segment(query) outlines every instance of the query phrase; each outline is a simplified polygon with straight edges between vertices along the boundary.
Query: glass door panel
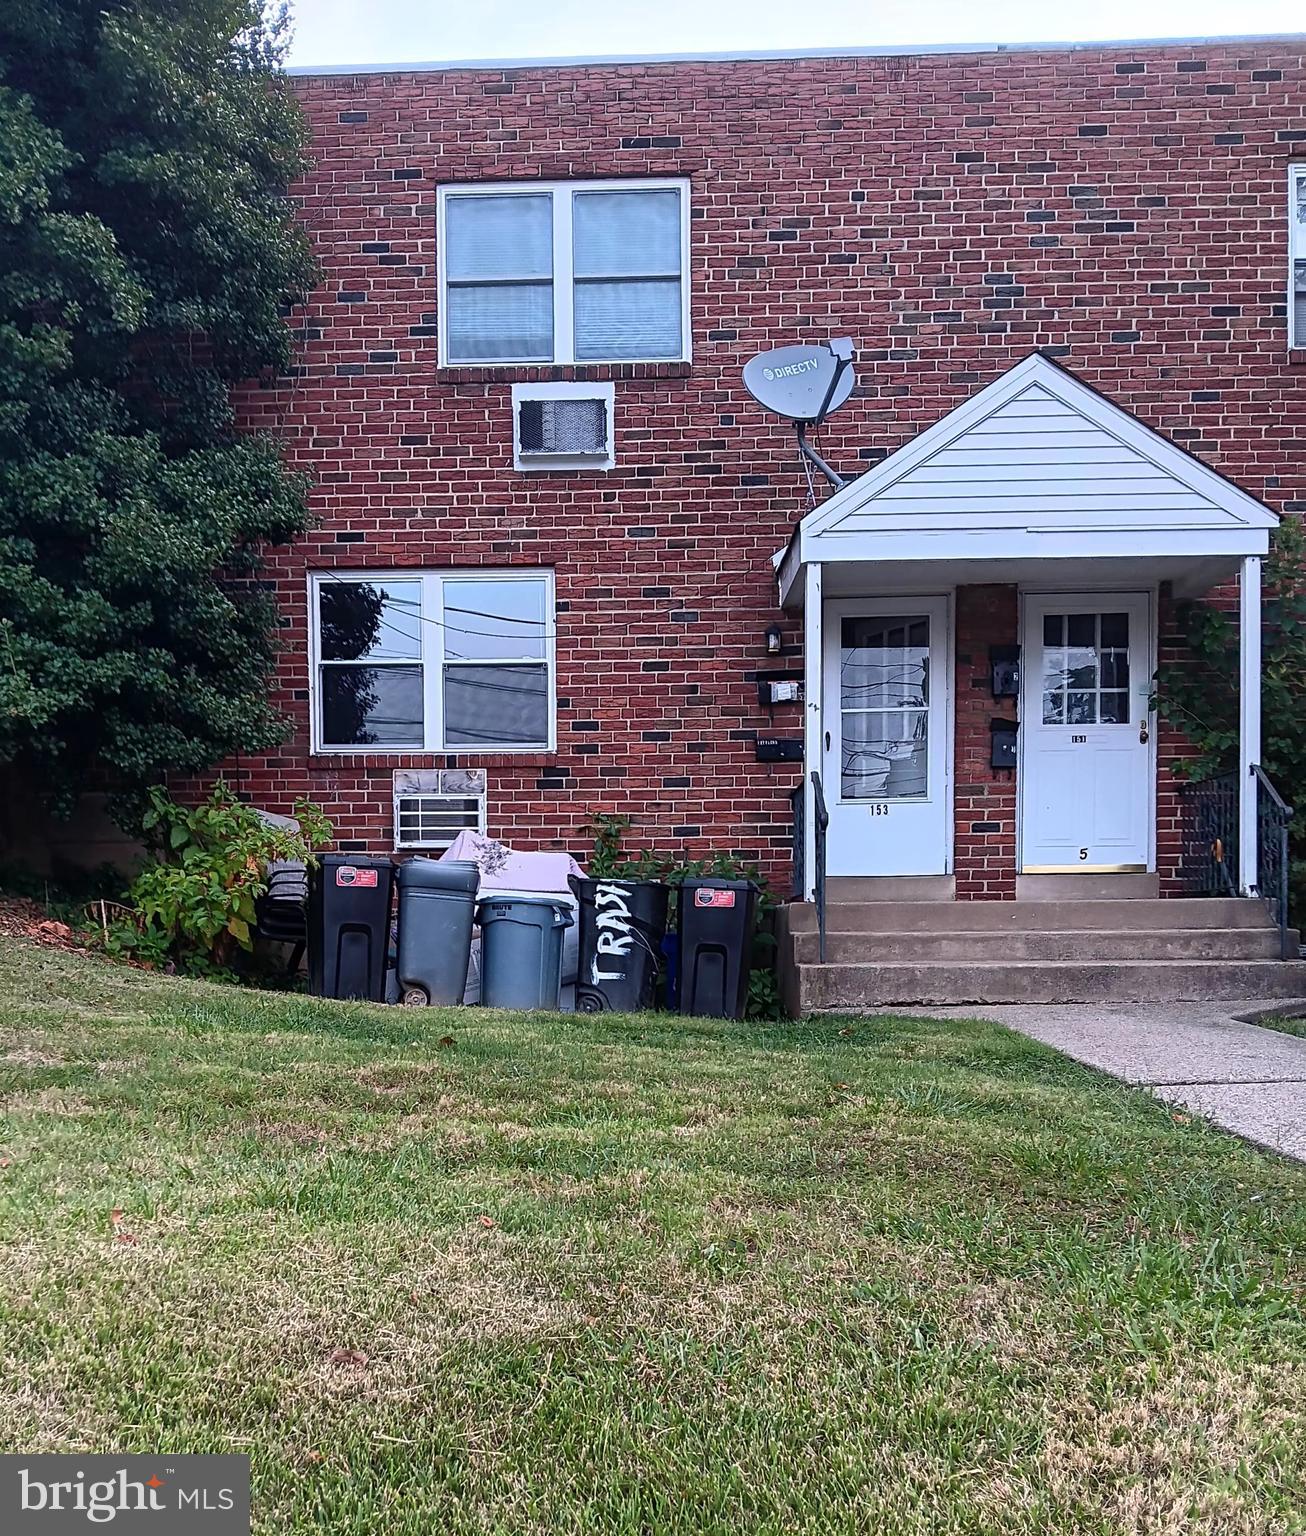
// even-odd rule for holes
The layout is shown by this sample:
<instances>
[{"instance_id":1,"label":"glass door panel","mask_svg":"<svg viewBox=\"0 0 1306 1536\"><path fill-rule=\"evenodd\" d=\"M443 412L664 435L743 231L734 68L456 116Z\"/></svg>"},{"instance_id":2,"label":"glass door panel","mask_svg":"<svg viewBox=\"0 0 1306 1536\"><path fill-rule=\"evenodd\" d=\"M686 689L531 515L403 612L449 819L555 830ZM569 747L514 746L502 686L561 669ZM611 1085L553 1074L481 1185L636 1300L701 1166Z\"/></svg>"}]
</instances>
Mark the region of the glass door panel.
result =
<instances>
[{"instance_id":1,"label":"glass door panel","mask_svg":"<svg viewBox=\"0 0 1306 1536\"><path fill-rule=\"evenodd\" d=\"M923 615L846 617L841 620L839 692L842 742L841 789L844 800L892 800L926 798L929 792L929 673L930 619Z\"/></svg>"}]
</instances>

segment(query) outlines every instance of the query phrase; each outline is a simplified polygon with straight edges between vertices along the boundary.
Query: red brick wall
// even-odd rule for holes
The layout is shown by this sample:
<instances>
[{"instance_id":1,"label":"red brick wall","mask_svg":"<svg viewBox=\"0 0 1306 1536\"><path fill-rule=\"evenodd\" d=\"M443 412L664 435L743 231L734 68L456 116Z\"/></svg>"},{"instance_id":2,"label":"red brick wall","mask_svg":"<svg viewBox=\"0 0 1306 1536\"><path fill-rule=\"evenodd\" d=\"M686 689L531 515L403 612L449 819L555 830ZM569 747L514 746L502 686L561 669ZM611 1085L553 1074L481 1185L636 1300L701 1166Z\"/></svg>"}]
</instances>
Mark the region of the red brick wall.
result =
<instances>
[{"instance_id":1,"label":"red brick wall","mask_svg":"<svg viewBox=\"0 0 1306 1536\"><path fill-rule=\"evenodd\" d=\"M858 393L822 433L822 450L848 473L867 467L1037 347L1276 507L1306 506L1306 463L1292 442L1302 423L1302 378L1285 351L1285 163L1306 148L1302 47L1271 44L325 76L296 82L314 124L316 165L298 191L326 275L321 289L295 318L303 346L297 371L244 396L244 420L283 433L293 462L316 477L314 533L275 561L289 627L277 700L295 724L283 751L240 768L245 788L274 809L305 792L326 806L346 843L388 848L391 769L438 758L308 756L304 569L335 566L547 565L557 570L560 741L554 755L481 759L491 768L490 830L525 845L582 847L579 829L594 806L631 814L634 841L695 855L723 846L757 856L779 877L788 863L787 794L799 770L754 762L755 731L799 732L799 710L759 711L755 685L764 627L776 618L770 558L806 505L791 433L743 396L738 368L750 352L807 337L852 334L861 352ZM692 179L693 367L438 370L435 331L434 189L444 180L674 174ZM577 375L617 378L616 469L604 475L523 476L511 470L510 383L515 379Z\"/></svg>"},{"instance_id":2,"label":"red brick wall","mask_svg":"<svg viewBox=\"0 0 1306 1536\"><path fill-rule=\"evenodd\" d=\"M1018 644L1019 604L1017 587L1013 586L964 586L957 588L955 604L955 697L954 866L957 899L1014 899L1016 892L1017 854L1017 812L1016 771L991 767L991 719L1018 718L1016 699L992 699L989 646Z\"/></svg>"},{"instance_id":3,"label":"red brick wall","mask_svg":"<svg viewBox=\"0 0 1306 1536\"><path fill-rule=\"evenodd\" d=\"M1191 891L1193 880L1201 877L1201 870L1184 867L1185 852L1190 846L1185 804L1181 789L1184 779L1174 766L1196 756L1195 749L1183 731L1158 710L1156 717L1157 741L1157 806L1156 863L1161 895L1179 896ZM1181 662L1187 652L1177 607L1167 584L1162 584L1159 596L1157 626L1157 653L1159 670Z\"/></svg>"}]
</instances>

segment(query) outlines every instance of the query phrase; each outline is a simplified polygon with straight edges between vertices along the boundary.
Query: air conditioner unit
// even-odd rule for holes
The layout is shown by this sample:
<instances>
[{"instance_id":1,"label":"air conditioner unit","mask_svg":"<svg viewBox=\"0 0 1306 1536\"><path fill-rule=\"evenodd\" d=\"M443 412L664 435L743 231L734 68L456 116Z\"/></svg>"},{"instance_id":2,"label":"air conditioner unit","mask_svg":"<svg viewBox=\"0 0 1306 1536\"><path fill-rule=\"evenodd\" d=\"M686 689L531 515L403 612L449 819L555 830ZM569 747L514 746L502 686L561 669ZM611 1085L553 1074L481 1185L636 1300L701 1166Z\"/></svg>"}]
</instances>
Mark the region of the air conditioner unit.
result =
<instances>
[{"instance_id":1,"label":"air conditioner unit","mask_svg":"<svg viewBox=\"0 0 1306 1536\"><path fill-rule=\"evenodd\" d=\"M609 383L564 383L513 385L514 467L528 472L567 469L606 469L614 466L613 433L614 386Z\"/></svg>"},{"instance_id":2,"label":"air conditioner unit","mask_svg":"<svg viewBox=\"0 0 1306 1536\"><path fill-rule=\"evenodd\" d=\"M393 773L393 836L395 849L447 849L463 829L486 834L486 775L484 770L400 770Z\"/></svg>"}]
</instances>

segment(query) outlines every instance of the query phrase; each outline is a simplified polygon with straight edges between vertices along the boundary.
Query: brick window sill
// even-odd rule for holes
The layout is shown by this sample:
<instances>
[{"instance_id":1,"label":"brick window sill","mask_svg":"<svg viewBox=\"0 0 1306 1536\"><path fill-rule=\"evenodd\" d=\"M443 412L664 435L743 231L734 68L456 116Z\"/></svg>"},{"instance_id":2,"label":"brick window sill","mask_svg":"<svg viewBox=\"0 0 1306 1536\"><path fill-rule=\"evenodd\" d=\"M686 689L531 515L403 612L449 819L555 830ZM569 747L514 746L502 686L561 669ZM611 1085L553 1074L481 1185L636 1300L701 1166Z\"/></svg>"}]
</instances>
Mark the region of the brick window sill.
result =
<instances>
[{"instance_id":1,"label":"brick window sill","mask_svg":"<svg viewBox=\"0 0 1306 1536\"><path fill-rule=\"evenodd\" d=\"M692 364L684 362L636 363L607 364L444 366L436 369L436 380L440 383L499 383L590 382L687 379L692 373Z\"/></svg>"},{"instance_id":2,"label":"brick window sill","mask_svg":"<svg viewBox=\"0 0 1306 1536\"><path fill-rule=\"evenodd\" d=\"M556 766L561 760L558 752L525 751L501 753L430 753L406 752L311 753L307 762L310 770L383 769L388 770L446 768L526 769Z\"/></svg>"}]
</instances>

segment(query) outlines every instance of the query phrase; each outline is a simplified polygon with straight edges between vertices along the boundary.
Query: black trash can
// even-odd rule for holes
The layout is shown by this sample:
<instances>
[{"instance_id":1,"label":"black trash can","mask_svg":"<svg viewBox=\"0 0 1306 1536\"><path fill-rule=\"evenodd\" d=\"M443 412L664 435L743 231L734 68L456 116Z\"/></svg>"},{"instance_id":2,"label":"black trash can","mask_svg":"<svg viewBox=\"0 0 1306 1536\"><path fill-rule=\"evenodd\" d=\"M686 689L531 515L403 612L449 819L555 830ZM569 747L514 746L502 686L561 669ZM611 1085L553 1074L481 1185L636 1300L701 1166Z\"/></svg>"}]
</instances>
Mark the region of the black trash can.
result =
<instances>
[{"instance_id":1,"label":"black trash can","mask_svg":"<svg viewBox=\"0 0 1306 1536\"><path fill-rule=\"evenodd\" d=\"M575 1010L586 1012L648 1010L652 1005L667 922L669 890L660 882L572 877L569 883L579 902L579 958Z\"/></svg>"},{"instance_id":2,"label":"black trash can","mask_svg":"<svg viewBox=\"0 0 1306 1536\"><path fill-rule=\"evenodd\" d=\"M466 989L472 930L480 871L474 862L414 858L401 864L398 873L398 929L396 975L401 1002L419 1006L461 1004Z\"/></svg>"},{"instance_id":3,"label":"black trash can","mask_svg":"<svg viewBox=\"0 0 1306 1536\"><path fill-rule=\"evenodd\" d=\"M684 1014L742 1019L746 1006L752 945L756 915L758 888L751 882L692 878L681 885L679 921L680 932L679 1011Z\"/></svg>"},{"instance_id":4,"label":"black trash can","mask_svg":"<svg viewBox=\"0 0 1306 1536\"><path fill-rule=\"evenodd\" d=\"M321 857L310 885L308 933L310 991L316 996L383 1002L394 867L389 859L328 854Z\"/></svg>"}]
</instances>

